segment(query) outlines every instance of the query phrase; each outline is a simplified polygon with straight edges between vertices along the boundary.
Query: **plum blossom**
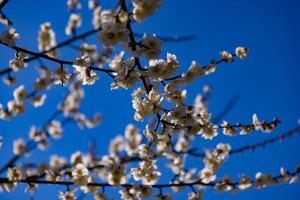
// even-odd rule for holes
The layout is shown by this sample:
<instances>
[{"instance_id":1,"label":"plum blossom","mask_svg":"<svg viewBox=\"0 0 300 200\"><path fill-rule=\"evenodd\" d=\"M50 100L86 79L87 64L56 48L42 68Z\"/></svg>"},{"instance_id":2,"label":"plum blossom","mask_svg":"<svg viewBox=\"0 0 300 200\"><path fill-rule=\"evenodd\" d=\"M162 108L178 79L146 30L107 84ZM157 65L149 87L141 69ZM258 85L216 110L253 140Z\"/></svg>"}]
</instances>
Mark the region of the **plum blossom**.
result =
<instances>
[{"instance_id":1,"label":"plum blossom","mask_svg":"<svg viewBox=\"0 0 300 200\"><path fill-rule=\"evenodd\" d=\"M16 40L20 39L20 35L17 33L15 28L9 28L8 30L1 33L0 35L0 39L1 43L3 43L9 46L10 47L11 47L15 46Z\"/></svg>"}]
</instances>

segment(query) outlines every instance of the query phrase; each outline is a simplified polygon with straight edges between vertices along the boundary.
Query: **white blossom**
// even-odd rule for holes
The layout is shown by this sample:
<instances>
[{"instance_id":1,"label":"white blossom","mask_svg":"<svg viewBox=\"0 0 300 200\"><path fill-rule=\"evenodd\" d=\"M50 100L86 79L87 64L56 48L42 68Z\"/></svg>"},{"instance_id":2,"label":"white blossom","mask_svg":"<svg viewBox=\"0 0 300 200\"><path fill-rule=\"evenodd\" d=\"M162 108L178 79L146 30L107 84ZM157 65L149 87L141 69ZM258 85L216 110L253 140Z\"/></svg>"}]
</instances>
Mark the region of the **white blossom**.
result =
<instances>
[{"instance_id":1,"label":"white blossom","mask_svg":"<svg viewBox=\"0 0 300 200\"><path fill-rule=\"evenodd\" d=\"M76 190L68 190L65 192L59 192L59 200L76 200L76 196L75 194Z\"/></svg>"},{"instance_id":2,"label":"white blossom","mask_svg":"<svg viewBox=\"0 0 300 200\"><path fill-rule=\"evenodd\" d=\"M91 59L87 56L83 56L79 58L76 58L75 62L73 63L73 67L74 67L77 73L77 79L82 82L83 85L91 85L95 83L95 81L99 79L99 78L95 72L90 68L91 66Z\"/></svg>"},{"instance_id":3,"label":"white blossom","mask_svg":"<svg viewBox=\"0 0 300 200\"><path fill-rule=\"evenodd\" d=\"M88 181L88 178L89 172L86 166L81 163L78 163L72 170L72 174L73 180L74 180L76 184L81 185L87 185Z\"/></svg>"},{"instance_id":4,"label":"white blossom","mask_svg":"<svg viewBox=\"0 0 300 200\"><path fill-rule=\"evenodd\" d=\"M20 86L14 90L13 95L16 102L20 103L27 97L27 93L25 89L25 87L26 86L22 85Z\"/></svg>"},{"instance_id":5,"label":"white blossom","mask_svg":"<svg viewBox=\"0 0 300 200\"><path fill-rule=\"evenodd\" d=\"M134 6L133 15L133 16L135 20L140 22L144 20L149 16L153 14L160 6L162 4L162 0L132 0Z\"/></svg>"},{"instance_id":6,"label":"white blossom","mask_svg":"<svg viewBox=\"0 0 300 200\"><path fill-rule=\"evenodd\" d=\"M56 46L56 40L54 31L53 31L50 23L48 22L41 24L39 33L38 34L38 47L40 51L48 51L52 48ZM48 53L46 53L50 56L55 57L57 56L57 52L54 50Z\"/></svg>"},{"instance_id":7,"label":"white blossom","mask_svg":"<svg viewBox=\"0 0 300 200\"><path fill-rule=\"evenodd\" d=\"M73 13L72 13L69 18L68 23L65 29L65 31L66 35L70 35L75 33L77 27L78 29L81 26L82 22L81 16L77 14Z\"/></svg>"},{"instance_id":8,"label":"white blossom","mask_svg":"<svg viewBox=\"0 0 300 200\"><path fill-rule=\"evenodd\" d=\"M245 58L247 56L249 49L244 47L238 47L235 49L235 53L238 57L242 58Z\"/></svg>"},{"instance_id":9,"label":"white blossom","mask_svg":"<svg viewBox=\"0 0 300 200\"><path fill-rule=\"evenodd\" d=\"M48 131L51 136L55 139L60 139L62 136L62 129L61 124L60 122L56 120L52 120L48 125Z\"/></svg>"},{"instance_id":10,"label":"white blossom","mask_svg":"<svg viewBox=\"0 0 300 200\"><path fill-rule=\"evenodd\" d=\"M19 138L19 139L14 140L13 145L13 151L15 155L23 155L27 152L26 147L25 141L23 139Z\"/></svg>"},{"instance_id":11,"label":"white blossom","mask_svg":"<svg viewBox=\"0 0 300 200\"><path fill-rule=\"evenodd\" d=\"M17 72L21 70L27 66L27 65L24 61L25 58L23 54L21 53L19 53L16 58L15 58L11 60L10 59L9 66L13 71Z\"/></svg>"},{"instance_id":12,"label":"white blossom","mask_svg":"<svg viewBox=\"0 0 300 200\"><path fill-rule=\"evenodd\" d=\"M13 28L9 28L8 30L1 33L0 37L0 41L5 44L9 46L10 47L11 47L15 46L16 40L20 39L20 35L15 31L17 30Z\"/></svg>"},{"instance_id":13,"label":"white blossom","mask_svg":"<svg viewBox=\"0 0 300 200\"><path fill-rule=\"evenodd\" d=\"M145 160L147 161L143 161L139 162L139 167L137 168L132 168L131 171L135 180L142 180L143 184L148 185L156 184L157 180L161 174L158 170L156 165L156 161L152 160Z\"/></svg>"},{"instance_id":14,"label":"white blossom","mask_svg":"<svg viewBox=\"0 0 300 200\"><path fill-rule=\"evenodd\" d=\"M13 168L8 168L7 174L7 178L11 181L19 181L23 179L23 172L19 169L15 167Z\"/></svg>"}]
</instances>

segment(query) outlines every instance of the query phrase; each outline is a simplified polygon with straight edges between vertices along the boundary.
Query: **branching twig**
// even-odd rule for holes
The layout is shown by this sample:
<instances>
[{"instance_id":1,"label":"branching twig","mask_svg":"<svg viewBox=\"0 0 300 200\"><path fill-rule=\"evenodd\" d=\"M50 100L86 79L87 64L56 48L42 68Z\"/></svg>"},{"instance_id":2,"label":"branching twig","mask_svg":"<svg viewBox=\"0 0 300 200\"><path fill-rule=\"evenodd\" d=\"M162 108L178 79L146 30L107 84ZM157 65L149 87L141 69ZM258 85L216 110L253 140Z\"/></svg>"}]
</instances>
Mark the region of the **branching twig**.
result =
<instances>
[{"instance_id":1,"label":"branching twig","mask_svg":"<svg viewBox=\"0 0 300 200\"><path fill-rule=\"evenodd\" d=\"M61 185L68 186L75 185L75 183L71 181L52 181L44 180L32 179L14 180L10 180L7 178L0 178L0 183L21 183L34 184L32 183L39 184L57 185ZM160 184L149 185L153 188L164 188L177 187L181 187L190 186L188 187L199 185L206 187L214 187L223 182L223 180L217 181L215 182L205 183L200 180L197 180L192 182L172 183ZM88 183L87 186L106 187L120 187L129 188L134 186L134 185L138 186L142 186L143 185L131 184L123 184L116 186L112 185L108 183L100 183L94 182L92 183ZM289 177L293 177L297 176L300 172L300 170L296 168L296 170L291 172L287 172L287 173ZM273 177L272 179L275 183L279 183L280 179L284 178L284 176L280 174ZM233 187L237 187L239 184L239 182L228 182L227 184ZM252 179L250 183L255 184L255 180Z\"/></svg>"},{"instance_id":2,"label":"branching twig","mask_svg":"<svg viewBox=\"0 0 300 200\"><path fill-rule=\"evenodd\" d=\"M232 110L236 103L239 97L237 96L234 97L229 101L225 107L220 113L216 115L216 117L212 119L213 124L214 123L218 123Z\"/></svg>"}]
</instances>

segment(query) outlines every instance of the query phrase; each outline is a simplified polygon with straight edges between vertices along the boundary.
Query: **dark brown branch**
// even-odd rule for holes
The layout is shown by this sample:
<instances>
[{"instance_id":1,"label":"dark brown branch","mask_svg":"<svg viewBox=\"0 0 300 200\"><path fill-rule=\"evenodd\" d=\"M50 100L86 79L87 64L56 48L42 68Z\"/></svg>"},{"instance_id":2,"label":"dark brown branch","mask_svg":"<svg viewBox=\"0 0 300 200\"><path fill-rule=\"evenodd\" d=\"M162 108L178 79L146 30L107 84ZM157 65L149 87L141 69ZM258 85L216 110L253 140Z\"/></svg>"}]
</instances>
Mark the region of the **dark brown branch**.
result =
<instances>
[{"instance_id":1,"label":"dark brown branch","mask_svg":"<svg viewBox=\"0 0 300 200\"><path fill-rule=\"evenodd\" d=\"M8 168L13 166L15 162L19 160L21 157L18 155L16 155L12 157L4 166L0 168L0 174L4 172L4 170L5 172L7 168L8 170Z\"/></svg>"},{"instance_id":2,"label":"dark brown branch","mask_svg":"<svg viewBox=\"0 0 300 200\"><path fill-rule=\"evenodd\" d=\"M37 58L43 58L47 60L52 61L59 64L64 65L73 65L73 62L69 61L62 60L55 58L49 56L42 53L39 53L26 49L16 46L12 46L14 47L9 47L11 48L18 52L23 52L23 53L35 56ZM103 72L108 73L114 72L113 70L100 68L94 67L89 67L94 70ZM8 68L1 71L0 70L0 75L7 73L8 73L13 70L10 68ZM30 61L30 58L28 58L23 61L28 62ZM1 44L7 46L7 45L1 42L0 43Z\"/></svg>"},{"instance_id":3,"label":"dark brown branch","mask_svg":"<svg viewBox=\"0 0 300 200\"><path fill-rule=\"evenodd\" d=\"M51 57L47 55L42 54L44 53L39 53L23 48L16 46L12 46L14 47L10 47L11 48L15 50L17 52L22 52L26 54L28 54L34 56L38 58L43 58L57 63L62 64L72 65L73 63L73 62L61 60L56 58ZM4 43L0 42L0 44L4 45L5 46L9 47L8 45ZM27 59L23 60L26 62L29 60Z\"/></svg>"},{"instance_id":4,"label":"dark brown branch","mask_svg":"<svg viewBox=\"0 0 300 200\"><path fill-rule=\"evenodd\" d=\"M2 10L0 10L0 13L3 18L7 20L8 25L13 25L12 21L8 18Z\"/></svg>"},{"instance_id":5,"label":"dark brown branch","mask_svg":"<svg viewBox=\"0 0 300 200\"><path fill-rule=\"evenodd\" d=\"M255 144L249 145L244 146L240 148L234 149L230 151L230 155L239 154L244 152L248 150L254 151L255 149L264 147L267 145L272 144L279 141L282 141L287 138L298 135L300 131L300 126L299 126L287 132L266 140L260 142ZM202 158L206 157L204 153L198 153L194 151L197 149L192 149L185 152L174 152L177 154L185 154L196 157ZM131 157L123 156L125 157L120 157L120 164L125 164L127 163L140 161L143 160L138 157ZM40 175L29 176L26 180L31 181L45 177L45 173L44 173ZM88 167L89 170L99 169L104 167L106 166L101 165L97 165L92 167ZM38 165L31 163L23 165L24 166L31 167L35 167ZM59 170L67 170L68 172L68 168L72 167L68 165L64 167ZM171 184L173 185L166 184L162 184L166 187L168 186L166 185L173 186L175 185ZM161 155L157 155L153 157L155 158L159 158L160 156ZM275 180L279 178L281 177L277 175L277 178L275 177L274 176ZM163 185L161 185L157 185L153 187L159 187ZM230 185L235 186L238 184L236 183ZM110 185L100 185L103 186L112 186ZM67 183L71 185L73 184L69 183ZM55 183L51 183L49 184L53 184ZM13 166L11 165L12 166L7 166L9 167ZM195 185L197 184L192 184ZM128 186L127 184L126 187ZM183 186L185 185L180 185Z\"/></svg>"},{"instance_id":6,"label":"dark brown branch","mask_svg":"<svg viewBox=\"0 0 300 200\"><path fill-rule=\"evenodd\" d=\"M214 118L212 120L213 123L218 123L232 110L236 103L239 98L240 97L236 96L234 97L230 100L222 111Z\"/></svg>"},{"instance_id":7,"label":"dark brown branch","mask_svg":"<svg viewBox=\"0 0 300 200\"><path fill-rule=\"evenodd\" d=\"M15 162L17 162L23 156L18 155L14 155L4 166L0 168L0 174L7 170L8 168L13 166ZM44 131L46 132L47 125L56 117L58 117L56 116L62 112L58 110L57 110L49 117L50 118L46 120L42 126L42 131ZM37 146L33 144L37 144L32 140L29 140L26 144L26 150L28 151L27 153L33 150L33 149Z\"/></svg>"},{"instance_id":8,"label":"dark brown branch","mask_svg":"<svg viewBox=\"0 0 300 200\"><path fill-rule=\"evenodd\" d=\"M46 54L52 51L71 44L72 43L78 40L83 39L100 31L101 31L101 27L97 29L93 29L78 35L74 36L73 37L62 42L57 44L57 45L45 51L43 51L39 53L35 52L20 48L19 50L26 50L27 52L21 51L23 52L32 55L32 57L25 59L25 62L30 62L39 58L42 58L40 57L50 60L47 58L51 58L51 57L42 54ZM65 61L53 58L52 61L62 64L71 64L71 62L67 61ZM6 74L12 71L12 69L8 67L8 68L5 69L0 71L0 75ZM131 42L133 42L134 50L136 47L136 42L134 38L134 34L131 30ZM95 70L102 71L106 71L108 70L97 68L95 68ZM137 61L138 67L141 68L143 68L142 67L139 61Z\"/></svg>"},{"instance_id":9,"label":"dark brown branch","mask_svg":"<svg viewBox=\"0 0 300 200\"><path fill-rule=\"evenodd\" d=\"M6 74L7 74L13 70L11 68L7 68L5 69L0 71L0 76Z\"/></svg>"},{"instance_id":10,"label":"dark brown branch","mask_svg":"<svg viewBox=\"0 0 300 200\"><path fill-rule=\"evenodd\" d=\"M0 10L2 10L6 5L9 1L10 0L2 0L2 2L0 4Z\"/></svg>"},{"instance_id":11,"label":"dark brown branch","mask_svg":"<svg viewBox=\"0 0 300 200\"><path fill-rule=\"evenodd\" d=\"M253 124L245 124L237 123L234 125L219 125L215 128L217 129L230 128L240 128L242 129L246 127L251 129L251 131L254 131L255 129L255 125ZM166 125L173 126L174 129L189 129L194 128L190 125L186 125L178 124L167 121L163 119L161 119L161 122ZM265 122L265 121L260 124L262 126L268 126L276 128L280 122L281 121L277 118L274 118L274 120L270 122ZM199 124L199 127L205 127L205 125L203 125Z\"/></svg>"},{"instance_id":12,"label":"dark brown branch","mask_svg":"<svg viewBox=\"0 0 300 200\"><path fill-rule=\"evenodd\" d=\"M271 138L260 142L255 144L243 146L243 147L236 149L230 151L230 154L236 154L244 152L248 150L254 151L256 149L261 147L262 148L266 146L267 145L272 144L279 141L282 141L287 138L298 135L300 132L300 126L297 127L285 133L277 135L277 136Z\"/></svg>"},{"instance_id":13,"label":"dark brown branch","mask_svg":"<svg viewBox=\"0 0 300 200\"><path fill-rule=\"evenodd\" d=\"M182 74L176 76L169 78L163 80L165 81L170 81L178 79L182 77ZM220 64L227 61L225 59L221 59L219 60L214 62L215 66L216 65ZM237 56L234 52L232 55L232 58L235 58ZM205 69L211 65L206 65L201 68Z\"/></svg>"},{"instance_id":14,"label":"dark brown branch","mask_svg":"<svg viewBox=\"0 0 300 200\"><path fill-rule=\"evenodd\" d=\"M102 29L100 28L96 29L93 29L86 32L85 33L74 36L73 37L62 42L57 44L57 45L53 47L46 51L42 51L41 54L45 54L57 49L58 49L67 45L71 44L71 43L81 39L83 39L100 31ZM32 57L27 59L28 63L29 62L38 58L39 58L38 56L34 56Z\"/></svg>"},{"instance_id":15,"label":"dark brown branch","mask_svg":"<svg viewBox=\"0 0 300 200\"><path fill-rule=\"evenodd\" d=\"M30 179L25 179L17 181L15 180L10 180L7 178L0 178L0 183L15 183L40 184L57 185L61 185L68 186L75 185L75 183L71 181L50 181L46 180ZM214 182L208 183L204 183L200 180L197 180L189 183L187 182L177 183L157 184L151 185L152 188L161 188L180 187L201 185L207 187L213 187L217 185L218 184L223 182L223 180L221 180ZM87 186L106 187L121 187L128 188L132 187L138 184L122 184L118 186L115 186L108 183L99 183L95 182L93 183L88 183ZM297 176L300 172L300 170L297 168L295 171L291 172L286 171L289 177L293 177ZM280 179L284 178L282 174L275 176L272 179L274 182L279 183ZM227 184L233 187L237 187L239 184L239 182L228 182ZM251 183L253 184L256 182L252 178Z\"/></svg>"},{"instance_id":16,"label":"dark brown branch","mask_svg":"<svg viewBox=\"0 0 300 200\"><path fill-rule=\"evenodd\" d=\"M34 54L29 54L33 56L31 57L26 59L25 61L28 62L35 60L41 57L40 55L42 55L50 52L57 49L65 46L71 44L71 43L89 36L94 34L101 30L100 28L97 29L93 29L88 31L84 33L73 37L60 43L46 51L43 51L39 53L34 52ZM5 69L0 71L0 75L6 74L12 71L12 69L8 67L8 68ZM59 62L57 63L62 63L60 62ZM49 57L48 55L47 57Z\"/></svg>"},{"instance_id":17,"label":"dark brown branch","mask_svg":"<svg viewBox=\"0 0 300 200\"><path fill-rule=\"evenodd\" d=\"M132 20L128 19L126 26L129 32L130 44L130 46L133 52L136 50L137 44L136 39L135 41L134 33L131 26L131 21ZM151 89L151 86L149 85L148 84L145 77L142 75L140 75L140 78L144 86L147 93L149 93ZM139 70L139 71L143 71L144 70L139 59L139 57L134 57L135 59L135 63ZM126 12L128 12L127 5L125 0L120 0L120 5L122 10Z\"/></svg>"},{"instance_id":18,"label":"dark brown branch","mask_svg":"<svg viewBox=\"0 0 300 200\"><path fill-rule=\"evenodd\" d=\"M285 133L280 134L269 139L264 140L257 143L244 145L244 146L234 149L233 149L228 153L231 155L240 154L249 151L253 152L255 150L259 148L263 148L268 145L283 141L288 138L290 138L294 136L299 135L300 131L300 126L297 127ZM186 154L194 157L203 158L205 157L205 153L201 152L201 153L196 151L198 150L194 148L189 150L180 152L173 150L175 154L181 155ZM134 162L143 160L138 157L132 156L134 157L121 157L120 159L122 164L129 162ZM154 158L158 158L162 156L159 155L155 155Z\"/></svg>"}]
</instances>

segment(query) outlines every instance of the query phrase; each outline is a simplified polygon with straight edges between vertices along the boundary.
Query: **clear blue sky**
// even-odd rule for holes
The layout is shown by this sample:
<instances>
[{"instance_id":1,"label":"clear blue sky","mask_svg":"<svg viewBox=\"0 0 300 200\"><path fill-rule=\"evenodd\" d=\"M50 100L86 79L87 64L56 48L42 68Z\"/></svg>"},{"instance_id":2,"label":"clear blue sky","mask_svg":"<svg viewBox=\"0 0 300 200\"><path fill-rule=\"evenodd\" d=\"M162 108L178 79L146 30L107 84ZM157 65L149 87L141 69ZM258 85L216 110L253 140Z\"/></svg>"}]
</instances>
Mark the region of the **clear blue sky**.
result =
<instances>
[{"instance_id":1,"label":"clear blue sky","mask_svg":"<svg viewBox=\"0 0 300 200\"><path fill-rule=\"evenodd\" d=\"M204 84L212 84L213 92L211 98L210 111L214 114L218 113L232 97L236 95L241 96L233 111L225 118L232 122L249 122L253 113L257 113L260 118L271 120L275 116L280 117L282 123L274 134L286 131L296 126L296 122L300 115L299 103L300 99L299 59L300 31L300 0L241 0L179 1L165 0L161 9L144 23L133 25L137 33L156 33L163 36L176 35L197 34L197 40L180 43L164 43L162 58L167 51L177 55L183 69L187 69L191 61L195 60L205 65L213 58L217 58L222 50L232 50L237 46L246 46L250 48L250 54L247 59L230 64L223 64L218 67L216 73L195 82L193 86L189 87L189 102L192 102L196 94L200 93ZM91 138L97 138L98 152L102 155L107 153L107 147L111 138L118 134L122 134L127 123L134 123L142 129L143 125L133 121L133 110L131 106L131 90L127 91L122 90L110 91L110 79L103 75L94 87L86 87L86 96L81 110L87 113L101 112L103 116L103 123L95 129L81 132L76 125L71 125L66 128L64 139L51 143L51 148L44 152L36 151L21 161L43 161L48 162L48 157L54 153L67 157L76 150L87 151L87 145ZM50 21L56 33L57 41L62 41L67 38L64 34L64 30L68 17L66 2L62 0L16 1L12 0L4 10L6 14L14 23L16 29L22 35L18 45L37 50L37 34L40 24L45 22ZM281 166L292 170L300 160L299 147L300 137L297 136L282 143L273 145L263 149L230 158L221 169L219 175L227 174L237 178L241 172L252 176L258 171L278 173ZM31 124L41 125L56 106L61 97L64 89L57 87L50 91L45 106L35 110L28 104L28 112L24 115L16 118L10 123L0 121L0 134L5 138L5 143L0 153L0 166L12 156L12 140L17 137L26 137ZM219 194L212 190L206 191L204 200L216 199L229 200L238 199L249 200L254 198L258 200L268 199L279 200L285 198L297 200L300 194L299 184L271 187L261 190L244 191L238 194L223 193ZM199 139L196 146L200 148L214 145L219 141L231 142L233 148L272 137L272 135L256 133L249 136L229 138L221 136L211 143ZM40 186L35 199L57 199L57 190L63 191L65 187L55 187L49 190L47 186ZM0 193L0 199L27 199L23 192L25 186L21 186L15 193ZM11 99L14 87L9 88L0 83L0 102L4 103ZM17 84L29 84L38 75L27 69L17 76L22 77ZM0 70L7 67L7 61L12 57L14 52L9 51L1 46ZM83 25L79 32L83 32L91 28L91 16L84 3L83 20ZM75 56L73 52L66 48L60 51L60 57L71 61ZM102 1L104 9L114 6L115 1ZM180 194L174 199L185 199L186 191ZM202 166L201 161L193 161L189 165ZM95 41L95 37L90 37L89 42ZM38 64L31 62L31 68ZM57 67L53 64L49 64L52 68Z\"/></svg>"}]
</instances>

